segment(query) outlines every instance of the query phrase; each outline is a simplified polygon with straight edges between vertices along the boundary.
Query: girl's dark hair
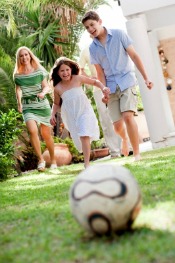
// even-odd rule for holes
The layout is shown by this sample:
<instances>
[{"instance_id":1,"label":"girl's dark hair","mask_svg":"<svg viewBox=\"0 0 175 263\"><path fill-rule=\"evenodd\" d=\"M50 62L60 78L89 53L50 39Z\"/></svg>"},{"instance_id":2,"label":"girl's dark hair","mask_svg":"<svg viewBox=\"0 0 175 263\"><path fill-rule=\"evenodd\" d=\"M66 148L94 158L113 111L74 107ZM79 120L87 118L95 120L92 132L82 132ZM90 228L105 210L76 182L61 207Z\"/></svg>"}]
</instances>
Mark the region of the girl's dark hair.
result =
<instances>
[{"instance_id":1,"label":"girl's dark hair","mask_svg":"<svg viewBox=\"0 0 175 263\"><path fill-rule=\"evenodd\" d=\"M97 15L99 14L94 11L90 10L91 11L86 12L82 19L82 24L83 24L88 20L94 20L98 22L100 19L99 15Z\"/></svg>"},{"instance_id":2,"label":"girl's dark hair","mask_svg":"<svg viewBox=\"0 0 175 263\"><path fill-rule=\"evenodd\" d=\"M54 87L62 80L58 74L58 71L61 66L61 65L65 65L69 66L72 70L72 75L78 75L80 71L80 67L79 67L78 63L77 63L74 61L65 57L60 57L60 58L56 60L54 66L52 70L51 77L52 82L53 80L53 85Z\"/></svg>"}]
</instances>

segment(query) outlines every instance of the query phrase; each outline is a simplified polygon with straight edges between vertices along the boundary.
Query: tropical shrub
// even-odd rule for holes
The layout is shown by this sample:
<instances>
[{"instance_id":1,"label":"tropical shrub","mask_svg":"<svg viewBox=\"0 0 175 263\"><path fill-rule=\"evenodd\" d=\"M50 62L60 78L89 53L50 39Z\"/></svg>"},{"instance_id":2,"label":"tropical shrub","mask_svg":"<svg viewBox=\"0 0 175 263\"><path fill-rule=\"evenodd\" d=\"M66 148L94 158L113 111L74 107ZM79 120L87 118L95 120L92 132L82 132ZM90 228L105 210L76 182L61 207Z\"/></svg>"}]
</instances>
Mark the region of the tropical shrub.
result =
<instances>
[{"instance_id":1,"label":"tropical shrub","mask_svg":"<svg viewBox=\"0 0 175 263\"><path fill-rule=\"evenodd\" d=\"M15 151L14 143L21 131L19 123L21 122L21 115L18 113L13 109L11 110L10 111L6 113L0 112L0 135L1 133L0 140L0 180L7 179L8 175L12 172L14 172L13 165L15 165L14 151Z\"/></svg>"},{"instance_id":2,"label":"tropical shrub","mask_svg":"<svg viewBox=\"0 0 175 263\"><path fill-rule=\"evenodd\" d=\"M36 169L37 167L38 162L38 158L32 146L29 138L27 133L27 129L25 125L22 132L18 137L19 148L16 153L16 160L20 170L22 172Z\"/></svg>"},{"instance_id":3,"label":"tropical shrub","mask_svg":"<svg viewBox=\"0 0 175 263\"><path fill-rule=\"evenodd\" d=\"M10 56L5 53L4 49L0 46L0 89L0 111L7 112L8 112L8 110L12 108L16 108L17 109L16 97L15 92L15 88L12 75L13 75L14 64Z\"/></svg>"}]
</instances>

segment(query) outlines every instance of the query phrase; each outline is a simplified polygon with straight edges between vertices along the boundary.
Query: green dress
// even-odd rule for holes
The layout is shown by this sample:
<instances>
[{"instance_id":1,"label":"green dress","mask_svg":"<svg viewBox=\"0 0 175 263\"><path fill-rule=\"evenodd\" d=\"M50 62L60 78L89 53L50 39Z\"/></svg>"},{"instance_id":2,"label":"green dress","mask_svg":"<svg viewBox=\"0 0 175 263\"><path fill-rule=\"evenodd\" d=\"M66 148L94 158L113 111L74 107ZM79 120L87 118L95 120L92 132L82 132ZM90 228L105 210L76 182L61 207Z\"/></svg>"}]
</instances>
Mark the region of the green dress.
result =
<instances>
[{"instance_id":1,"label":"green dress","mask_svg":"<svg viewBox=\"0 0 175 263\"><path fill-rule=\"evenodd\" d=\"M44 69L38 69L33 72L27 75L19 74L15 74L14 78L15 84L21 88L22 92L22 102L23 112L22 110L24 121L26 122L29 120L34 120L39 124L41 123L47 126L50 126L51 108L49 102L47 98L41 99L37 97L37 94L42 92L42 88L41 84L44 79L48 76L48 72L43 70Z\"/></svg>"}]
</instances>

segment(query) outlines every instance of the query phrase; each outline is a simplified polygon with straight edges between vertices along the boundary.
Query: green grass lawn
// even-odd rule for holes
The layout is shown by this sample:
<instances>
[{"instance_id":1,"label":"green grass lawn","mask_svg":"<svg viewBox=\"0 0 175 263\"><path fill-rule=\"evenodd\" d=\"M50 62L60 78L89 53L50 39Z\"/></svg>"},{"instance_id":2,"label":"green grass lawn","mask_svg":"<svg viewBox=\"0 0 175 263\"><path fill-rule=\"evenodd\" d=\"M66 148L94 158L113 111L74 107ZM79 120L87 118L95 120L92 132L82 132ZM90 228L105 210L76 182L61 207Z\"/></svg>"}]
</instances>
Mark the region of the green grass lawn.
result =
<instances>
[{"instance_id":1,"label":"green grass lawn","mask_svg":"<svg viewBox=\"0 0 175 263\"><path fill-rule=\"evenodd\" d=\"M0 183L0 262L5 263L115 263L175 263L175 147L168 148L142 153L143 159L139 162L132 162L132 157L108 160L102 162L115 162L124 166L129 169L136 178L140 186L142 193L143 204L142 209L133 226L133 230L120 235L116 235L102 238L89 236L77 223L71 214L69 204L69 190L77 175L83 168L83 164L77 164L61 167L56 170L47 170L43 173L33 171Z\"/></svg>"}]
</instances>

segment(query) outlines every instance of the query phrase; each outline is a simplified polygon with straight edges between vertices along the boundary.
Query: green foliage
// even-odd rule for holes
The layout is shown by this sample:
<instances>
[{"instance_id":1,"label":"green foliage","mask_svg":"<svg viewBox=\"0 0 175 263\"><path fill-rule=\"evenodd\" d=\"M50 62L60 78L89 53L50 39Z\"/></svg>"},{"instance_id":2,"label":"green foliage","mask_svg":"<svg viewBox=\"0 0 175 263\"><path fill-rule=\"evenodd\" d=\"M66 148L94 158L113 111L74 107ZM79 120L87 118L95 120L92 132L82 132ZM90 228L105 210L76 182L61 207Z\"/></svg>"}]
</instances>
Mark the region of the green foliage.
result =
<instances>
[{"instance_id":1,"label":"green foliage","mask_svg":"<svg viewBox=\"0 0 175 263\"><path fill-rule=\"evenodd\" d=\"M52 67L57 57L57 53L54 45L58 45L67 44L60 40L64 37L62 37L60 31L61 26L60 25L60 18L56 19L51 11L49 12L44 11L42 7L40 6L30 11L25 12L21 21L19 20L18 19L20 32L26 35L26 39L29 40L29 44L31 44L31 46L27 45L30 49L31 47L38 58L39 57L43 62L43 66L46 67ZM59 37L60 41L56 41Z\"/></svg>"},{"instance_id":2,"label":"green foliage","mask_svg":"<svg viewBox=\"0 0 175 263\"><path fill-rule=\"evenodd\" d=\"M91 9L95 9L94 10L98 8L100 5L106 5L110 6L110 5L107 0L88 0L86 1L85 10L87 11Z\"/></svg>"},{"instance_id":3,"label":"green foliage","mask_svg":"<svg viewBox=\"0 0 175 263\"><path fill-rule=\"evenodd\" d=\"M8 55L13 64L13 68L14 67L15 55L19 41L19 37L18 36L14 36L12 39L12 36L8 34L8 33L5 27L0 27L0 34L1 36L0 41L0 45L2 48L4 52L4 53Z\"/></svg>"},{"instance_id":4,"label":"green foliage","mask_svg":"<svg viewBox=\"0 0 175 263\"><path fill-rule=\"evenodd\" d=\"M106 142L105 144L103 137L102 139L95 141L94 140L91 144L91 148L92 150L96 149L100 149L105 148L107 147Z\"/></svg>"},{"instance_id":5,"label":"green foliage","mask_svg":"<svg viewBox=\"0 0 175 263\"><path fill-rule=\"evenodd\" d=\"M10 56L6 54L1 46L0 47L0 80L1 78L0 85L0 110L4 112L7 112L9 108L17 108L16 100L15 89L12 74L13 76L13 69L14 65L12 60L11 60Z\"/></svg>"},{"instance_id":6,"label":"green foliage","mask_svg":"<svg viewBox=\"0 0 175 263\"><path fill-rule=\"evenodd\" d=\"M74 60L75 58L79 56L79 52L80 52L79 48L78 43L80 39L81 33L83 32L83 28L81 24L79 23L78 23L75 25L69 24L67 28L68 28L69 34L69 36L67 40L68 44L69 45L66 45L62 46L63 50L63 54L65 57L69 57L69 58Z\"/></svg>"},{"instance_id":7,"label":"green foliage","mask_svg":"<svg viewBox=\"0 0 175 263\"><path fill-rule=\"evenodd\" d=\"M95 9L104 4L108 4L108 2L104 0L89 0L85 3L81 0L73 1L75 0L37 0L33 1L27 0L7 0L9 1L0 0L0 32L1 36L0 45L4 48L5 52L13 58L17 48L24 45L32 49L37 56L43 61L43 64L49 71L58 56L63 55L75 60L79 53L79 48L78 43L83 32L84 28L81 22L82 15L89 9ZM60 24L60 19L63 14L56 14L55 10L60 7L71 11L68 16L65 24ZM62 36L62 30L64 26L67 33ZM6 37L5 39L3 31L5 31ZM76 23L72 22L76 19Z\"/></svg>"},{"instance_id":8,"label":"green foliage","mask_svg":"<svg viewBox=\"0 0 175 263\"><path fill-rule=\"evenodd\" d=\"M0 0L0 26L1 28L1 24L6 27L8 35L10 35L14 36L16 33L16 27L14 15L13 9L14 5L14 1L12 0L8 0L6 1Z\"/></svg>"},{"instance_id":9,"label":"green foliage","mask_svg":"<svg viewBox=\"0 0 175 263\"><path fill-rule=\"evenodd\" d=\"M19 113L12 109L7 113L0 112L0 135L1 133L0 140L0 179L6 179L12 168L12 166L15 162L14 157L14 153L15 149L13 144L17 138L17 137L20 133L22 129L18 128L20 120L21 117Z\"/></svg>"},{"instance_id":10,"label":"green foliage","mask_svg":"<svg viewBox=\"0 0 175 263\"><path fill-rule=\"evenodd\" d=\"M11 159L8 159L10 158L4 155L0 152L0 181L7 179L8 173L9 175L12 169L11 168L14 163Z\"/></svg>"},{"instance_id":11,"label":"green foliage","mask_svg":"<svg viewBox=\"0 0 175 263\"><path fill-rule=\"evenodd\" d=\"M26 126L25 127L24 125L23 130L18 137L19 144L20 142L22 146L20 147L19 148L19 153L17 157L16 157L20 170L20 171L24 172L25 171L33 170L37 168L38 161L38 157L37 157L29 139L27 133L28 135L28 132ZM41 144L42 146L42 143Z\"/></svg>"},{"instance_id":12,"label":"green foliage","mask_svg":"<svg viewBox=\"0 0 175 263\"><path fill-rule=\"evenodd\" d=\"M139 88L139 86L136 87L137 97L137 110L139 111L143 111L144 110L141 96Z\"/></svg>"},{"instance_id":13,"label":"green foliage","mask_svg":"<svg viewBox=\"0 0 175 263\"><path fill-rule=\"evenodd\" d=\"M98 113L97 108L93 94L93 87L87 87L85 91L88 98L90 99L91 103L91 104L96 115L98 121L98 125L100 129L100 138L103 138L103 132L99 118L99 114Z\"/></svg>"}]
</instances>

